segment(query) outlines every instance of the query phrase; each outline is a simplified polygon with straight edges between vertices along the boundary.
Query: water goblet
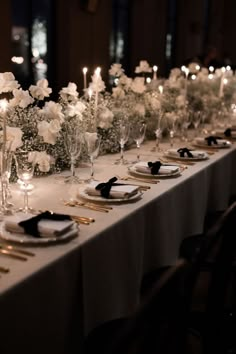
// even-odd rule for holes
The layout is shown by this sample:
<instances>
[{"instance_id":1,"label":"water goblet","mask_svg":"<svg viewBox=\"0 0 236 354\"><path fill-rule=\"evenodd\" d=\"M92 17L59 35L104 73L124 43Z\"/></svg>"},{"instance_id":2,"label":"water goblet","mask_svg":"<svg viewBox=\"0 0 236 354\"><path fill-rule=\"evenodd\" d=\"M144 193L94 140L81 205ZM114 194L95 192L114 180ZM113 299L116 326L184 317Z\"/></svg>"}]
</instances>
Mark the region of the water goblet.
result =
<instances>
[{"instance_id":1,"label":"water goblet","mask_svg":"<svg viewBox=\"0 0 236 354\"><path fill-rule=\"evenodd\" d=\"M88 182L94 180L94 159L96 159L99 153L100 144L101 140L101 136L99 136L96 132L90 133L92 132L86 132L85 135L85 140L87 147L88 154L90 159L90 177L88 180Z\"/></svg>"},{"instance_id":2,"label":"water goblet","mask_svg":"<svg viewBox=\"0 0 236 354\"><path fill-rule=\"evenodd\" d=\"M36 165L35 160L35 154L31 154L30 152L26 151L19 151L14 154L16 169L16 171L17 175L21 183L21 189L23 190L24 194L24 203L23 208L18 209L25 213L29 213L32 209L33 208L29 207L28 198L28 191L29 183L33 177L35 166Z\"/></svg>"},{"instance_id":3,"label":"water goblet","mask_svg":"<svg viewBox=\"0 0 236 354\"><path fill-rule=\"evenodd\" d=\"M120 158L114 162L116 163L114 164L126 165L124 164L129 164L129 161L125 160L124 157L124 147L128 140L130 131L130 126L128 122L123 122L120 124L119 131L119 135L120 153Z\"/></svg>"},{"instance_id":4,"label":"water goblet","mask_svg":"<svg viewBox=\"0 0 236 354\"><path fill-rule=\"evenodd\" d=\"M133 138L136 144L137 150L137 161L134 162L139 162L140 160L140 148L143 141L144 141L146 129L146 123L140 122L139 123L135 123L135 124L132 128L133 134Z\"/></svg>"},{"instance_id":5,"label":"water goblet","mask_svg":"<svg viewBox=\"0 0 236 354\"><path fill-rule=\"evenodd\" d=\"M79 127L72 124L65 124L65 129L63 133L64 143L66 151L70 158L70 168L71 172L70 175L65 177L64 182L67 183L81 183L82 181L75 173L75 165L78 158L81 152L81 148L82 144L81 139Z\"/></svg>"}]
</instances>

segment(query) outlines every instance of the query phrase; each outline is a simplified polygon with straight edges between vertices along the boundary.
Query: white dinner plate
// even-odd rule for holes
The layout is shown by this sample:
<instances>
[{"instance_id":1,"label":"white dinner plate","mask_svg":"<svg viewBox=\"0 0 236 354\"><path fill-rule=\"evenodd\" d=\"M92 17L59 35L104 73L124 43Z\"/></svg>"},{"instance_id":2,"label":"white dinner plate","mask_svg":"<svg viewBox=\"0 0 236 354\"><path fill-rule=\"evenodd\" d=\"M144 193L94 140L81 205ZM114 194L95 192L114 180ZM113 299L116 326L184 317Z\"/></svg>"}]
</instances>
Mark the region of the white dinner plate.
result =
<instances>
[{"instance_id":1,"label":"white dinner plate","mask_svg":"<svg viewBox=\"0 0 236 354\"><path fill-rule=\"evenodd\" d=\"M125 203L134 201L139 200L143 193L140 191L136 192L138 193L131 196L132 197L124 198L105 198L101 196L94 196L88 195L88 193L86 191L86 186L85 188L81 188L79 191L79 196L87 200L91 201L107 203Z\"/></svg>"},{"instance_id":2,"label":"white dinner plate","mask_svg":"<svg viewBox=\"0 0 236 354\"><path fill-rule=\"evenodd\" d=\"M187 157L189 156L180 157L179 153L175 155L169 150L167 150L164 154L165 156L170 157L177 160L190 161L203 161L209 159L209 155L204 151L202 151L198 150L204 155L202 157L198 156L194 157ZM201 146L202 148L204 147L202 146ZM191 149L190 150L191 152ZM195 152L196 154L196 151Z\"/></svg>"},{"instance_id":3,"label":"white dinner plate","mask_svg":"<svg viewBox=\"0 0 236 354\"><path fill-rule=\"evenodd\" d=\"M202 143L197 141L193 141L192 145L199 148L204 148L208 149L206 148L213 149L222 149L231 147L232 143L230 141L223 139L225 140L225 144L224 145L222 144L214 144L208 145L206 141L206 143L202 142Z\"/></svg>"},{"instance_id":4,"label":"white dinner plate","mask_svg":"<svg viewBox=\"0 0 236 354\"><path fill-rule=\"evenodd\" d=\"M30 235L26 234L14 233L10 232L5 229L5 224L3 221L0 225L0 238L5 239L3 240L21 244L30 245L46 245L64 242L78 236L79 228L78 230L78 225L75 223L68 232L63 235L59 236L51 237L45 238L47 237L34 237Z\"/></svg>"},{"instance_id":5,"label":"white dinner plate","mask_svg":"<svg viewBox=\"0 0 236 354\"><path fill-rule=\"evenodd\" d=\"M137 171L135 168L135 166L132 166L128 167L128 169L130 173L141 177L148 178L158 178L156 179L163 178L170 178L178 176L184 169L184 168L178 165L175 165L179 167L178 170L172 173L168 173L164 174L164 173L154 175L143 172ZM171 165L174 166L174 164Z\"/></svg>"}]
</instances>

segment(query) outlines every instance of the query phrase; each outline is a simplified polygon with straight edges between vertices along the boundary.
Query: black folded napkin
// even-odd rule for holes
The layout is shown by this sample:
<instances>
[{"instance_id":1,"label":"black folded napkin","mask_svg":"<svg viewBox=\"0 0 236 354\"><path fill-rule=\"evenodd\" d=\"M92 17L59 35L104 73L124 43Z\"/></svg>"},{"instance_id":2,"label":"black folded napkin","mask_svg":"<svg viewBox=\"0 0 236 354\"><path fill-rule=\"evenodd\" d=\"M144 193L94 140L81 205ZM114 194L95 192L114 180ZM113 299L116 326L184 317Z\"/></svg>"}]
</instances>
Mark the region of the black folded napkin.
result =
<instances>
[{"instance_id":1,"label":"black folded napkin","mask_svg":"<svg viewBox=\"0 0 236 354\"><path fill-rule=\"evenodd\" d=\"M213 144L218 144L217 139L222 139L222 137L216 136L209 136L204 139L207 141L208 146L211 146Z\"/></svg>"},{"instance_id":2,"label":"black folded napkin","mask_svg":"<svg viewBox=\"0 0 236 354\"><path fill-rule=\"evenodd\" d=\"M232 135L232 129L231 128L227 128L224 132L224 135L227 137L231 137Z\"/></svg>"},{"instance_id":3,"label":"black folded napkin","mask_svg":"<svg viewBox=\"0 0 236 354\"><path fill-rule=\"evenodd\" d=\"M193 154L190 152L192 151L187 148L185 146L184 148L180 148L176 151L179 153L180 157L185 157L185 155L190 158L193 158Z\"/></svg>"},{"instance_id":4,"label":"black folded napkin","mask_svg":"<svg viewBox=\"0 0 236 354\"><path fill-rule=\"evenodd\" d=\"M116 186L123 185L122 183L115 183L117 180L117 178L115 177L112 178L107 181L109 182L103 182L98 184L95 188L95 189L100 191L101 196L107 199L110 197L110 191L112 187L112 186Z\"/></svg>"},{"instance_id":5,"label":"black folded napkin","mask_svg":"<svg viewBox=\"0 0 236 354\"><path fill-rule=\"evenodd\" d=\"M159 171L161 166L162 166L162 163L159 161L155 161L157 162L148 162L148 167L150 168L152 176L153 175L157 175Z\"/></svg>"},{"instance_id":6,"label":"black folded napkin","mask_svg":"<svg viewBox=\"0 0 236 354\"><path fill-rule=\"evenodd\" d=\"M23 221L19 222L19 226L23 227L24 231L28 234L35 237L40 237L40 233L38 229L38 223L43 219L60 221L67 220L71 220L71 217L68 215L53 213L48 212L50 211L46 211L44 212L39 214L33 217Z\"/></svg>"}]
</instances>

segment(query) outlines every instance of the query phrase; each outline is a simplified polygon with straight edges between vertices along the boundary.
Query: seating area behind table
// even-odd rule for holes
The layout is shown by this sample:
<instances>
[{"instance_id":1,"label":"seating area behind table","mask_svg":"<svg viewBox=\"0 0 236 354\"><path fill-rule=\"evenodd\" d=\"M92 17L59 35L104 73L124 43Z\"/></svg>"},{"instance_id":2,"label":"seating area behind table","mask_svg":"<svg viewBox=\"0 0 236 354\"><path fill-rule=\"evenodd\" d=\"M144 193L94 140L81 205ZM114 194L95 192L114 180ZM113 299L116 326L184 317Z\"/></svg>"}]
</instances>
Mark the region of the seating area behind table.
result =
<instances>
[{"instance_id":1,"label":"seating area behind table","mask_svg":"<svg viewBox=\"0 0 236 354\"><path fill-rule=\"evenodd\" d=\"M108 323L91 333L87 340L86 354L94 353L95 348L105 354L116 354L120 353L129 354L133 353L138 354L150 353L169 354L185 354L236 353L236 342L235 338L236 322L235 314L236 308L236 270L235 266L236 246L235 230L236 216L236 201L218 218L205 237L205 241L197 251L194 258L190 261L180 258L175 265L169 267L163 271L161 276L154 282L148 294L135 312L128 318L122 321Z\"/></svg>"},{"instance_id":2,"label":"seating area behind table","mask_svg":"<svg viewBox=\"0 0 236 354\"><path fill-rule=\"evenodd\" d=\"M113 208L106 212L67 205L63 202L69 199L72 194L71 186L59 183L54 175L33 179L34 191L30 197L30 203L37 209L46 209L66 214L81 215L96 219L89 225L79 224L79 235L68 242L53 244L43 248L40 244L28 246L27 250L32 252L36 255L23 262L1 256L0 265L10 268L9 274L1 274L0 283L1 331L5 339L1 346L1 353L12 354L17 350L26 353L45 353L69 354L82 352L84 341L93 330L102 324L121 319L126 319L136 310L140 300L140 287L144 276L153 270L176 264L181 241L188 236L201 233L203 229L205 216L208 212L226 209L230 196L236 192L235 180L236 172L235 163L236 151L234 146L217 151L207 159L188 166L176 177L162 179L156 184L144 183L151 188L144 191L139 199L129 202L110 204ZM127 166L113 165L117 155L103 155L96 162L96 178L102 182L107 181L114 176L124 176L128 174ZM150 152L152 144L148 142L143 145L141 154L144 161L153 161L153 156ZM14 204L21 206L21 198L17 198L17 192L12 190ZM136 155L136 151L128 150L125 154L128 160ZM88 176L88 169L79 168L81 178ZM80 186L75 189L77 196ZM20 246L26 249L25 244Z\"/></svg>"}]
</instances>

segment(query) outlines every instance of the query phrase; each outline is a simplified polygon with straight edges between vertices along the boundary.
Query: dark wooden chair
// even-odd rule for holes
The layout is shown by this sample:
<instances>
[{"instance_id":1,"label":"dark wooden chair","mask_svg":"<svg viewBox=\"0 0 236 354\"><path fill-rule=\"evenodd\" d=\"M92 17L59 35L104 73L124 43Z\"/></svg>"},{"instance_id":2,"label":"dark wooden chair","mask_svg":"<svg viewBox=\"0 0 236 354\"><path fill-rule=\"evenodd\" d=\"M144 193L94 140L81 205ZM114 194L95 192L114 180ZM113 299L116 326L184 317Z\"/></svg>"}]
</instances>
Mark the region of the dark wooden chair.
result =
<instances>
[{"instance_id":1,"label":"dark wooden chair","mask_svg":"<svg viewBox=\"0 0 236 354\"><path fill-rule=\"evenodd\" d=\"M192 251L191 256L187 255L187 259L191 262L191 269L185 281L185 288L189 311L188 327L194 335L194 339L199 343L200 353L204 354L215 353L223 354L236 353L236 338L235 340L236 328L235 310L236 298L235 278L236 272L235 264L236 256L236 202L234 202L218 219L210 230L206 234L204 238L198 243L196 239L196 249ZM183 249L181 255L184 256Z\"/></svg>"},{"instance_id":2,"label":"dark wooden chair","mask_svg":"<svg viewBox=\"0 0 236 354\"><path fill-rule=\"evenodd\" d=\"M179 320L184 318L184 314L186 310L186 303L184 300L182 288L182 281L188 268L188 262L180 258L176 264L166 269L158 280L153 286L151 290L140 305L135 313L128 318L122 321L116 321L101 327L89 338L90 343L87 348L91 347L91 342L94 349L94 339L98 343L96 338L100 338L100 346L99 351L105 354L152 354L156 353L161 354L184 354L183 348L185 337L185 331L182 330L185 328L185 322ZM91 350L85 353L90 354ZM97 344L96 349L98 350Z\"/></svg>"}]
</instances>

